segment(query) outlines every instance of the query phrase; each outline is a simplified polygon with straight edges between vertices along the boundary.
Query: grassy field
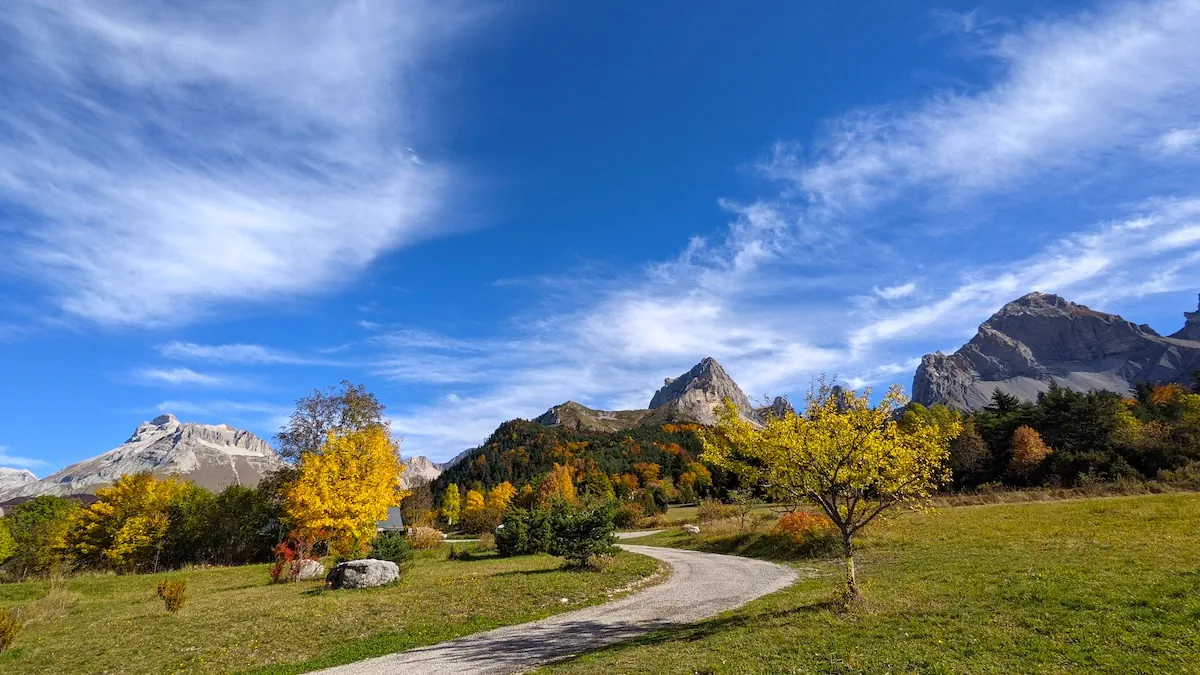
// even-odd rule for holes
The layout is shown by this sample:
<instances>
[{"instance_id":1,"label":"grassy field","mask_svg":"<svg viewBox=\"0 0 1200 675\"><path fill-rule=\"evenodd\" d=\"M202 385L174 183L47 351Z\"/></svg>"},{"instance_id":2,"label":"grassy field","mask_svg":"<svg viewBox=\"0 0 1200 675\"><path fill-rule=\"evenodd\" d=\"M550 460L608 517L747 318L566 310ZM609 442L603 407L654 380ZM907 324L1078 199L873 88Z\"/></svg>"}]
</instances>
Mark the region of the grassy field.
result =
<instances>
[{"instance_id":1,"label":"grassy field","mask_svg":"<svg viewBox=\"0 0 1200 675\"><path fill-rule=\"evenodd\" d=\"M946 509L882 524L862 539L858 563L867 601L845 614L832 606L841 571L834 561L795 562L805 579L793 587L716 618L683 629L669 630L557 665L546 671L577 673L1200 673L1200 494L1175 494ZM635 541L696 548L690 537L674 531Z\"/></svg>"},{"instance_id":2,"label":"grassy field","mask_svg":"<svg viewBox=\"0 0 1200 675\"><path fill-rule=\"evenodd\" d=\"M0 584L0 608L23 604L34 618L13 650L0 654L0 671L6 675L26 673L68 674L202 672L294 673L434 643L502 625L520 623L603 601L617 590L652 575L659 567L654 559L623 553L604 571L573 572L561 570L561 559L545 556L448 561L444 549L423 553L395 586L368 590L327 592L319 582L269 585L266 565L198 570L162 575L80 577L54 589L47 583ZM187 579L188 603L178 615L168 615L154 591L163 577Z\"/></svg>"}]
</instances>

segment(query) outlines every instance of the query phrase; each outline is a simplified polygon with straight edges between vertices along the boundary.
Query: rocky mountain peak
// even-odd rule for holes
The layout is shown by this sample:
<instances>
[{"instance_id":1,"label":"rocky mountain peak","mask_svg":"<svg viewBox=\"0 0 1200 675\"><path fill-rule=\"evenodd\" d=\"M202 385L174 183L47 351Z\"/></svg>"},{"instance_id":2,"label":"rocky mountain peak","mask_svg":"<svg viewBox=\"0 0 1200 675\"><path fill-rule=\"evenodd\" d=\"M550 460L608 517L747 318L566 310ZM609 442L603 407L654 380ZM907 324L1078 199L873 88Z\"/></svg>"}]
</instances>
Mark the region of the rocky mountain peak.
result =
<instances>
[{"instance_id":1,"label":"rocky mountain peak","mask_svg":"<svg viewBox=\"0 0 1200 675\"><path fill-rule=\"evenodd\" d=\"M1170 336L1175 339L1193 340L1200 341L1200 301L1198 301L1198 307L1196 312L1184 312L1185 322L1185 326L1180 331Z\"/></svg>"},{"instance_id":2,"label":"rocky mountain peak","mask_svg":"<svg viewBox=\"0 0 1200 675\"><path fill-rule=\"evenodd\" d=\"M247 430L239 430L224 424L214 425L181 422L172 415L165 414L140 424L126 442L108 452L72 465L43 479L7 488L0 487L0 497L9 498L48 494L65 495L88 492L112 483L123 475L145 471L161 476L176 474L203 487L219 490L230 485L255 486L264 474L281 466L282 461L268 443Z\"/></svg>"},{"instance_id":3,"label":"rocky mountain peak","mask_svg":"<svg viewBox=\"0 0 1200 675\"><path fill-rule=\"evenodd\" d=\"M753 420L757 416L746 395L716 360L707 356L681 377L668 380L654 395L648 406L653 410L673 405L679 414L703 424L713 424L717 421L713 409L726 398L731 399L744 416Z\"/></svg>"},{"instance_id":4,"label":"rocky mountain peak","mask_svg":"<svg viewBox=\"0 0 1200 675\"><path fill-rule=\"evenodd\" d=\"M0 492L34 482L39 480L31 471L12 468L0 467Z\"/></svg>"},{"instance_id":5,"label":"rocky mountain peak","mask_svg":"<svg viewBox=\"0 0 1200 675\"><path fill-rule=\"evenodd\" d=\"M1099 312L1051 294L1031 293L1007 304L980 326L976 336L951 356L939 352L925 356L917 370L912 389L913 400L925 404L942 403L962 409L977 409L987 404L996 389L1031 400L1052 381L1079 390L1105 389L1127 394L1138 381L1161 382L1186 381L1200 365L1200 336L1200 323L1194 322L1193 313L1184 313L1190 325L1170 339L1161 337L1147 326L1134 324L1116 315Z\"/></svg>"}]
</instances>

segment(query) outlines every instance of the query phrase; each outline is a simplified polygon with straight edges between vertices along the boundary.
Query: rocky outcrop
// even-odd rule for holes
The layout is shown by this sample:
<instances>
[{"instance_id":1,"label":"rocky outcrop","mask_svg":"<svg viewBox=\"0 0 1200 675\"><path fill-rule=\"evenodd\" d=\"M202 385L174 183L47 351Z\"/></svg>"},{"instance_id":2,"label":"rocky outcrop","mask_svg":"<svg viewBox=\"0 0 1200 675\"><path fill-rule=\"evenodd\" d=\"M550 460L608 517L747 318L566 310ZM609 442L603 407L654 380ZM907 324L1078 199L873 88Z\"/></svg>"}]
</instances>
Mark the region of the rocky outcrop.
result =
<instances>
[{"instance_id":1,"label":"rocky outcrop","mask_svg":"<svg viewBox=\"0 0 1200 675\"><path fill-rule=\"evenodd\" d=\"M386 585L399 580L399 568L395 562L374 559L364 559L344 562L337 565L330 571L326 578L327 587L335 590L344 588L351 589L371 588Z\"/></svg>"},{"instance_id":2,"label":"rocky outcrop","mask_svg":"<svg viewBox=\"0 0 1200 675\"><path fill-rule=\"evenodd\" d=\"M655 393L648 406L653 410L671 408L673 417L683 421L689 421L709 425L716 423L715 407L727 398L731 399L743 416L749 419L757 419L757 415L746 395L714 358L706 357L686 373L677 378L665 380L664 386Z\"/></svg>"},{"instance_id":3,"label":"rocky outcrop","mask_svg":"<svg viewBox=\"0 0 1200 675\"><path fill-rule=\"evenodd\" d=\"M1170 336L1171 338L1198 341L1200 341L1200 302L1198 302L1198 308L1196 312L1184 312L1185 324L1184 328Z\"/></svg>"},{"instance_id":4,"label":"rocky outcrop","mask_svg":"<svg viewBox=\"0 0 1200 675\"><path fill-rule=\"evenodd\" d=\"M1137 382L1188 382L1193 371L1200 370L1200 341L1192 339L1197 313L1186 313L1188 324L1182 331L1166 339L1145 325L1136 325L1115 315L1098 312L1055 295L1032 293L1010 303L982 324L975 337L951 356L939 352L924 356L915 374L912 392L913 400L926 405L940 403L963 410L974 410L987 405L996 389L1030 401L1052 381L1076 390L1108 390L1129 394Z\"/></svg>"},{"instance_id":5,"label":"rocky outcrop","mask_svg":"<svg viewBox=\"0 0 1200 675\"><path fill-rule=\"evenodd\" d=\"M552 407L532 421L543 425L563 427L579 431L610 432L669 423L716 424L714 408L726 398L732 399L745 418L757 424L761 422L763 413L778 406L787 406L786 400L779 396L770 406L755 411L744 393L716 360L707 356L690 370L677 378L668 378L652 398L648 409L613 411L593 409L571 401Z\"/></svg>"},{"instance_id":6,"label":"rocky outcrop","mask_svg":"<svg viewBox=\"0 0 1200 675\"><path fill-rule=\"evenodd\" d=\"M36 476L28 470L0 467L0 495L5 492L37 481Z\"/></svg>"},{"instance_id":7,"label":"rocky outcrop","mask_svg":"<svg viewBox=\"0 0 1200 675\"><path fill-rule=\"evenodd\" d=\"M423 456L416 456L404 461L406 468L402 476L402 487L406 489L411 488L419 480L423 480L427 482L431 482L437 478L442 472L440 466Z\"/></svg>"},{"instance_id":8,"label":"rocky outcrop","mask_svg":"<svg viewBox=\"0 0 1200 675\"><path fill-rule=\"evenodd\" d=\"M796 414L795 409L787 399L781 396L777 396L769 405L759 408L755 411L759 418L765 420L769 418L783 419L788 414Z\"/></svg>"},{"instance_id":9,"label":"rocky outcrop","mask_svg":"<svg viewBox=\"0 0 1200 675\"><path fill-rule=\"evenodd\" d=\"M64 495L91 492L114 482L123 475L145 471L161 476L176 474L203 487L220 490L231 485L255 486L266 472L282 466L282 462L271 446L250 432L223 425L208 425L180 422L172 415L167 414L141 424L124 444L99 456L72 465L43 479L26 483L0 492L0 499L47 494Z\"/></svg>"}]
</instances>

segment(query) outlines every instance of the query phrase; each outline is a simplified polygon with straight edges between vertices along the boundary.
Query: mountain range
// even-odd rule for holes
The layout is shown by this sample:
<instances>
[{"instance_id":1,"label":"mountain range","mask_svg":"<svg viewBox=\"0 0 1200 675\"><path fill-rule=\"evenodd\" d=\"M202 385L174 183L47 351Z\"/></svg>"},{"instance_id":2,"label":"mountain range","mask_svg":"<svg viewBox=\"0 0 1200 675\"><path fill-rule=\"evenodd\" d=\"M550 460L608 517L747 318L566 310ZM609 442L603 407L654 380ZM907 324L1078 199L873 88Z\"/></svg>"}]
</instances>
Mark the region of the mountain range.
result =
<instances>
[{"instance_id":1,"label":"mountain range","mask_svg":"<svg viewBox=\"0 0 1200 675\"><path fill-rule=\"evenodd\" d=\"M939 403L962 410L976 410L988 404L994 391L1002 391L1031 401L1053 381L1067 388L1087 391L1104 389L1128 395L1139 382L1161 383L1176 382L1190 384L1195 373L1200 370L1200 311L1184 313L1185 327L1169 336L1162 336L1148 326L1135 324L1117 315L1102 313L1053 295L1033 292L1009 303L981 324L975 337L950 356L940 352L924 356L914 376L912 400L926 405Z\"/></svg>"},{"instance_id":2,"label":"mountain range","mask_svg":"<svg viewBox=\"0 0 1200 675\"><path fill-rule=\"evenodd\" d=\"M953 354L925 354L913 378L912 399L926 405L939 403L968 412L986 406L995 390L1032 400L1054 380L1062 386L1080 390L1106 389L1128 395L1139 382L1188 382L1200 368L1200 310L1184 313L1184 328L1166 337L1149 328L1053 295L1034 292L1006 304L980 326L976 335ZM50 494L65 495L93 492L127 473L149 470L158 475L176 474L215 491L234 484L255 485L266 472L283 464L269 444L253 434L224 425L182 423L168 413L140 425L125 443L96 457L74 464L40 481L29 471L0 468L0 501ZM536 428L597 435L653 428L669 423L710 425L716 422L714 406L729 397L743 418L755 424L792 409L787 400L779 396L769 405L756 408L719 363L707 356L680 377L666 379L644 409L610 411L593 409L571 400L554 406L533 420ZM487 442L439 465L420 455L406 460L405 487L419 477L430 481L487 446Z\"/></svg>"}]
</instances>

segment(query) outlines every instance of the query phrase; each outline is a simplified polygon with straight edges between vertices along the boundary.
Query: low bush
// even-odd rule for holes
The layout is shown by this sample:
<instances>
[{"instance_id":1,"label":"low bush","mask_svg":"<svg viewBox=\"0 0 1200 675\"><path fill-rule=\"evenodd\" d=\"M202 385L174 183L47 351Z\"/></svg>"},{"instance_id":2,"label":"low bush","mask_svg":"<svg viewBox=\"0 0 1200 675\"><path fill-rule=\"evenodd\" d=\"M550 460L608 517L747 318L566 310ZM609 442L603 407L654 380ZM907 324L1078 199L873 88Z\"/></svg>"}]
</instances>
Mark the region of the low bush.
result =
<instances>
[{"instance_id":1,"label":"low bush","mask_svg":"<svg viewBox=\"0 0 1200 675\"><path fill-rule=\"evenodd\" d=\"M499 509L487 507L482 507L464 511L461 516L459 525L462 531L471 534L479 534L492 531L502 522L503 512Z\"/></svg>"},{"instance_id":2,"label":"low bush","mask_svg":"<svg viewBox=\"0 0 1200 675\"><path fill-rule=\"evenodd\" d=\"M838 531L828 517L804 511L796 511L781 514L775 527L776 531L786 535L799 547L800 551L809 555L819 555L836 551L840 540Z\"/></svg>"},{"instance_id":3,"label":"low bush","mask_svg":"<svg viewBox=\"0 0 1200 675\"><path fill-rule=\"evenodd\" d=\"M588 567L591 557L610 554L614 551L614 509L610 504L587 508L573 508L556 510L552 518L552 534L549 553L565 558L568 567L577 568Z\"/></svg>"},{"instance_id":4,"label":"low bush","mask_svg":"<svg viewBox=\"0 0 1200 675\"><path fill-rule=\"evenodd\" d=\"M413 547L404 534L399 532L386 531L378 533L372 543L370 553L371 558L390 561L402 566L406 565L411 561L414 554Z\"/></svg>"},{"instance_id":5,"label":"low bush","mask_svg":"<svg viewBox=\"0 0 1200 675\"><path fill-rule=\"evenodd\" d=\"M542 509L510 509L505 515L503 523L495 530L494 536L497 549L502 556L527 555L549 552L551 530L550 513Z\"/></svg>"},{"instance_id":6,"label":"low bush","mask_svg":"<svg viewBox=\"0 0 1200 675\"><path fill-rule=\"evenodd\" d=\"M4 652L12 647L23 629L23 624L17 617L15 609L0 609L0 653Z\"/></svg>"},{"instance_id":7,"label":"low bush","mask_svg":"<svg viewBox=\"0 0 1200 675\"><path fill-rule=\"evenodd\" d=\"M166 610L171 613L174 614L181 610L185 603L186 599L186 581L182 580L163 580L158 584L157 591L157 596L163 600Z\"/></svg>"},{"instance_id":8,"label":"low bush","mask_svg":"<svg viewBox=\"0 0 1200 675\"><path fill-rule=\"evenodd\" d=\"M638 526L641 521L646 515L644 506L639 502L625 502L614 512L614 523L617 528L622 529L632 529Z\"/></svg>"},{"instance_id":9,"label":"low bush","mask_svg":"<svg viewBox=\"0 0 1200 675\"><path fill-rule=\"evenodd\" d=\"M407 536L408 542L413 549L424 550L435 548L441 545L444 539L443 533L434 528L417 526L411 529Z\"/></svg>"},{"instance_id":10,"label":"low bush","mask_svg":"<svg viewBox=\"0 0 1200 675\"><path fill-rule=\"evenodd\" d=\"M701 501L697 508L696 515L698 522L710 522L734 518L737 514L737 507L724 504L712 498L708 498Z\"/></svg>"},{"instance_id":11,"label":"low bush","mask_svg":"<svg viewBox=\"0 0 1200 675\"><path fill-rule=\"evenodd\" d=\"M493 532L487 532L479 535L477 545L480 550L485 551L496 551L496 540Z\"/></svg>"}]
</instances>

